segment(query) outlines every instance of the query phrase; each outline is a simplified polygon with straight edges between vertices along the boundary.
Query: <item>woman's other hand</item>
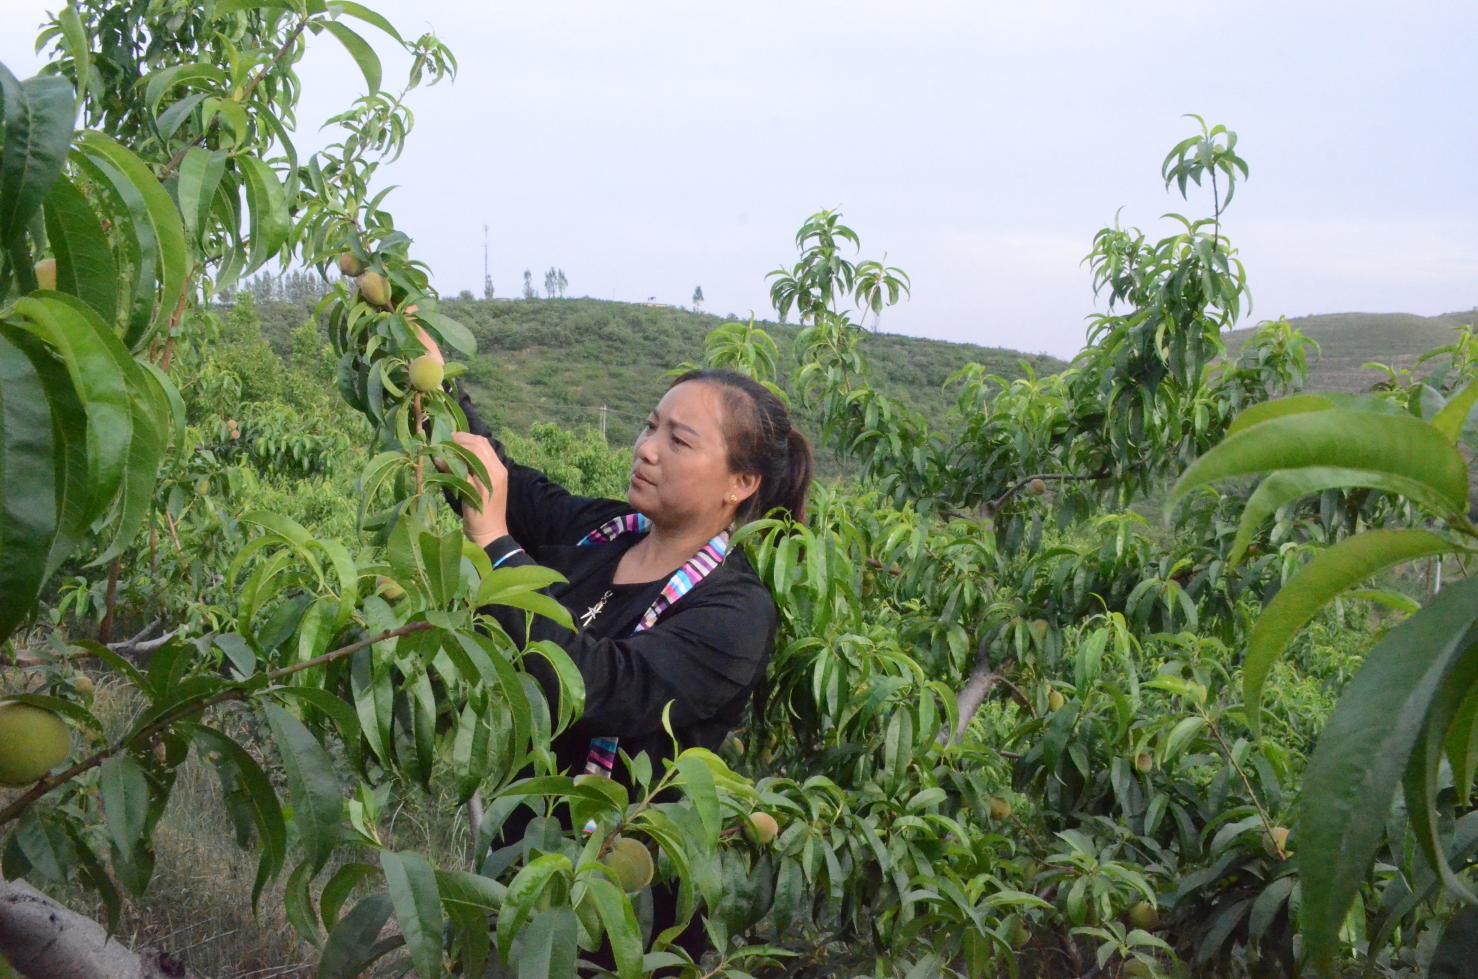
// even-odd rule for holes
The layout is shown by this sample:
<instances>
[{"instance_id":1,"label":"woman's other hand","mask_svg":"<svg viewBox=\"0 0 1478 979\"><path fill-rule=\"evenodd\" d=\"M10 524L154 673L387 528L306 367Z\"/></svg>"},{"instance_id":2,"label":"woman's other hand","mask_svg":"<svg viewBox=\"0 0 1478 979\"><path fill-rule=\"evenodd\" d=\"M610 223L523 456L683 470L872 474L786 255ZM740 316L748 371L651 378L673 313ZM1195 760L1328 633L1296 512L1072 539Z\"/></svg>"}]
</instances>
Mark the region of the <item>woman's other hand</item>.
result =
<instances>
[{"instance_id":1,"label":"woman's other hand","mask_svg":"<svg viewBox=\"0 0 1478 979\"><path fill-rule=\"evenodd\" d=\"M465 535L480 547L508 533L506 517L508 478L507 468L498 457L487 437L454 431L453 438L455 443L472 453L481 461L492 479L492 487L485 485L474 472L469 471L467 479L477 491L482 502L476 509L464 501L462 508L462 517ZM437 468L444 469L446 465L438 459Z\"/></svg>"}]
</instances>

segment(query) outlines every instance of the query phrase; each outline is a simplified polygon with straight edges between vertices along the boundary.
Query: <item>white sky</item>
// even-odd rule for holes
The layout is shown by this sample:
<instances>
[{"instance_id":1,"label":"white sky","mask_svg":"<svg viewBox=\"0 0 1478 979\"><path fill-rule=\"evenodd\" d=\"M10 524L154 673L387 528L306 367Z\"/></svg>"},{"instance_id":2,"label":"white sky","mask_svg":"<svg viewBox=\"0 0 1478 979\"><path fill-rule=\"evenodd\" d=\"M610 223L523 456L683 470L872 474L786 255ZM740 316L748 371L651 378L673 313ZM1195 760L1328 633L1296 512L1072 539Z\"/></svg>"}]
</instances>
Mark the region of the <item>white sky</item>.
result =
<instances>
[{"instance_id":1,"label":"white sky","mask_svg":"<svg viewBox=\"0 0 1478 979\"><path fill-rule=\"evenodd\" d=\"M1093 300L1083 258L1094 234L1123 205L1123 222L1159 231L1163 211L1210 211L1205 197L1187 205L1164 191L1157 174L1164 153L1194 125L1179 115L1194 111L1237 131L1252 178L1240 187L1224 224L1247 266L1257 318L1353 310L1435 313L1478 307L1478 130L1471 111L1478 92L1478 2L1260 2L1220 5L1173 2L876 2L872 0L748 0L744 3L437 0L370 2L410 35L433 27L461 60L458 82L417 91L411 147L385 178L399 186L388 202L444 293L481 288L483 222L491 227L491 270L499 296L518 293L523 269L564 268L574 295L687 303L701 284L709 311L768 314L765 272L794 258L793 231L815 209L838 206L862 237L864 257L886 257L913 275L913 300L884 314L886 330L1069 355L1080 346ZM304 145L319 120L363 90L363 81L335 41L313 38L305 66ZM0 60L24 78L38 67L30 45L47 2L6 0L0 20ZM386 57L386 85L396 84L395 60ZM389 43L363 31L384 54Z\"/></svg>"}]
</instances>

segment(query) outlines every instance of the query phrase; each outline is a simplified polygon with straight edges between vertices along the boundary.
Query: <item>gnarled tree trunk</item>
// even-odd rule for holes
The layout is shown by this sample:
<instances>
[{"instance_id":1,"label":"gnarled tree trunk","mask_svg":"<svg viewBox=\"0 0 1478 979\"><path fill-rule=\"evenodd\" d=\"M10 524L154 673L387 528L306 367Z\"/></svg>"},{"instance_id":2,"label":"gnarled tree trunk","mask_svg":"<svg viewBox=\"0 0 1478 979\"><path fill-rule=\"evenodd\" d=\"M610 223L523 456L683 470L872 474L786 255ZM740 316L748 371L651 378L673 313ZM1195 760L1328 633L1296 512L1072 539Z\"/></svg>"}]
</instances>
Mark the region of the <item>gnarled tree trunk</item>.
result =
<instances>
[{"instance_id":1,"label":"gnarled tree trunk","mask_svg":"<svg viewBox=\"0 0 1478 979\"><path fill-rule=\"evenodd\" d=\"M23 881L0 881L0 951L19 974L30 979L178 979L191 976L185 966L167 953L150 950L137 952L108 935L102 924L66 908Z\"/></svg>"}]
</instances>

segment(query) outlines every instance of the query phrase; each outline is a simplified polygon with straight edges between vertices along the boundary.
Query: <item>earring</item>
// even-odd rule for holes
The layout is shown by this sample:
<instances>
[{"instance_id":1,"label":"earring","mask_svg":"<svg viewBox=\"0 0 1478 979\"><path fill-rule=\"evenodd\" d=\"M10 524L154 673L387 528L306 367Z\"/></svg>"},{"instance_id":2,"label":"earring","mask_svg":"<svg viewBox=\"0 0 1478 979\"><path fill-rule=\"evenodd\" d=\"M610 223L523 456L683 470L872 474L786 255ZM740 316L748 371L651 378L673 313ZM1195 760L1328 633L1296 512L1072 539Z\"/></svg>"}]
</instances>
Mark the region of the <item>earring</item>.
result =
<instances>
[{"instance_id":1,"label":"earring","mask_svg":"<svg viewBox=\"0 0 1478 979\"><path fill-rule=\"evenodd\" d=\"M737 504L738 500L737 495L732 494L728 497L728 501L732 504Z\"/></svg>"}]
</instances>

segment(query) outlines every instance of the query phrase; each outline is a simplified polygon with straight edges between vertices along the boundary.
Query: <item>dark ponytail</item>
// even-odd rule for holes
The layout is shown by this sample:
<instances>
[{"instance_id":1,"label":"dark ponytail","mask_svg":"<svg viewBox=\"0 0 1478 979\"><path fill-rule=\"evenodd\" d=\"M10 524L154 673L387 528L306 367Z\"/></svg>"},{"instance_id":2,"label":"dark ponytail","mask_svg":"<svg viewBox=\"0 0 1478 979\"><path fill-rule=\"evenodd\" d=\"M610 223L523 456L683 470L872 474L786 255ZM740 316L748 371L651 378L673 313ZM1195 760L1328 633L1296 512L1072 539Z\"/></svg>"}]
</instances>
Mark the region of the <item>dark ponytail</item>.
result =
<instances>
[{"instance_id":1,"label":"dark ponytail","mask_svg":"<svg viewBox=\"0 0 1478 979\"><path fill-rule=\"evenodd\" d=\"M812 451L807 439L792 426L787 409L775 394L752 378L727 370L699 369L680 375L672 386L693 380L719 387L724 400L725 412L724 434L730 471L738 473L751 473L760 477L759 489L739 506L735 520L741 525L779 508L798 522L804 521L806 500L813 469Z\"/></svg>"}]
</instances>

